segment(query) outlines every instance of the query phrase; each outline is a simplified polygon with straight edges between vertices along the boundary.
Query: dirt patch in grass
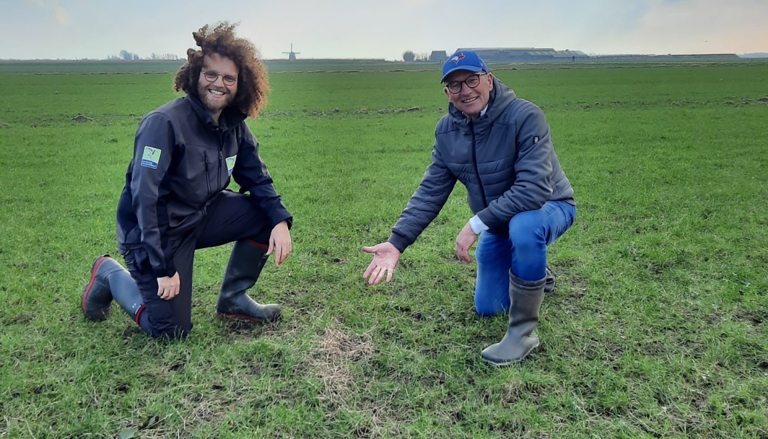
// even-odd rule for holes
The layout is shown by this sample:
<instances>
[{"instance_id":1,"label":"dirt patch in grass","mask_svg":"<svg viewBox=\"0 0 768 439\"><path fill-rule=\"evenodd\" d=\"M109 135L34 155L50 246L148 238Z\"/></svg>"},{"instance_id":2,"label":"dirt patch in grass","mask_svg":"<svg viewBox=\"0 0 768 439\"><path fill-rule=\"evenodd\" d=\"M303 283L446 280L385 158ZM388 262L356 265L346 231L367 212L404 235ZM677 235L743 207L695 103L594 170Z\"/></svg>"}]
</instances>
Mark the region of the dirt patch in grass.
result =
<instances>
[{"instance_id":1,"label":"dirt patch in grass","mask_svg":"<svg viewBox=\"0 0 768 439\"><path fill-rule=\"evenodd\" d=\"M762 325L767 319L768 315L768 311L761 311L755 310L754 312L753 310L740 312L735 314L735 317L739 320L747 322L756 327Z\"/></svg>"},{"instance_id":2,"label":"dirt patch in grass","mask_svg":"<svg viewBox=\"0 0 768 439\"><path fill-rule=\"evenodd\" d=\"M93 119L89 117L85 116L81 114L78 114L78 115L72 118L71 120L75 122L85 122L92 121Z\"/></svg>"}]
</instances>

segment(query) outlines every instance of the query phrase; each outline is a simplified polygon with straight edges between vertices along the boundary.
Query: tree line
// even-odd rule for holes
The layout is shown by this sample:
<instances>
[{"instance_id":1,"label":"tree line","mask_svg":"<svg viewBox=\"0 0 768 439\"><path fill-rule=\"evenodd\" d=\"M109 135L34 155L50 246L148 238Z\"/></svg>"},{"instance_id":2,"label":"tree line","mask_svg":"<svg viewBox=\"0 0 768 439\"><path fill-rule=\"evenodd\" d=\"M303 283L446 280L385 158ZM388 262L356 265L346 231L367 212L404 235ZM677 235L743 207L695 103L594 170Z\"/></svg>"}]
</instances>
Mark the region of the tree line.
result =
<instances>
[{"instance_id":1,"label":"tree line","mask_svg":"<svg viewBox=\"0 0 768 439\"><path fill-rule=\"evenodd\" d=\"M403 61L408 62L425 61L429 61L429 53L421 53L417 54L410 50L408 50L403 53Z\"/></svg>"},{"instance_id":2,"label":"tree line","mask_svg":"<svg viewBox=\"0 0 768 439\"><path fill-rule=\"evenodd\" d=\"M138 54L130 52L126 50L121 50L118 55L111 55L106 59L111 60L136 61L141 60L177 60L180 58L174 54L160 54L152 53L149 57L141 58Z\"/></svg>"}]
</instances>

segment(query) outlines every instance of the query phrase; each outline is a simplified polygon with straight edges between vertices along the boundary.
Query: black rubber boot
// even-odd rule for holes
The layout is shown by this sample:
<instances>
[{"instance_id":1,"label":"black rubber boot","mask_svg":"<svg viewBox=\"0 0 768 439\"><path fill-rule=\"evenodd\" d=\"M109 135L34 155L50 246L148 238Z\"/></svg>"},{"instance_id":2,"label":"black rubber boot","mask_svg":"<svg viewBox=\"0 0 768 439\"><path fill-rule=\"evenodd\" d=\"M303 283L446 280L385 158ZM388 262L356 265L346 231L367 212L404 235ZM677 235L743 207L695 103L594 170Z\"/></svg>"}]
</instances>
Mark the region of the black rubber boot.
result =
<instances>
[{"instance_id":1,"label":"black rubber boot","mask_svg":"<svg viewBox=\"0 0 768 439\"><path fill-rule=\"evenodd\" d=\"M546 268L545 282L544 293L548 294L554 291L556 284L556 275L551 269L549 265L547 265Z\"/></svg>"},{"instance_id":2,"label":"black rubber boot","mask_svg":"<svg viewBox=\"0 0 768 439\"><path fill-rule=\"evenodd\" d=\"M544 294L545 278L538 281L525 281L517 277L510 272L510 287L509 287L511 303L509 314L509 322L507 332L501 341L484 349L481 355L484 360L496 366L505 366L522 360L535 348L539 345L539 339L534 331L539 321L539 310Z\"/></svg>"},{"instance_id":3,"label":"black rubber boot","mask_svg":"<svg viewBox=\"0 0 768 439\"><path fill-rule=\"evenodd\" d=\"M227 266L217 306L217 311L219 316L232 319L240 319L258 322L273 322L279 319L281 312L280 305L270 304L262 305L256 302L247 295L246 291L255 284L268 259L267 250L256 245L246 240L240 240L235 243Z\"/></svg>"},{"instance_id":4,"label":"black rubber boot","mask_svg":"<svg viewBox=\"0 0 768 439\"><path fill-rule=\"evenodd\" d=\"M105 320L109 314L111 303L113 299L125 310L132 319L138 323L138 318L143 308L143 300L140 292L134 280L128 271L114 259L108 255L104 255L97 258L92 266L90 282L84 288L81 301L81 307L86 317L95 321Z\"/></svg>"}]
</instances>

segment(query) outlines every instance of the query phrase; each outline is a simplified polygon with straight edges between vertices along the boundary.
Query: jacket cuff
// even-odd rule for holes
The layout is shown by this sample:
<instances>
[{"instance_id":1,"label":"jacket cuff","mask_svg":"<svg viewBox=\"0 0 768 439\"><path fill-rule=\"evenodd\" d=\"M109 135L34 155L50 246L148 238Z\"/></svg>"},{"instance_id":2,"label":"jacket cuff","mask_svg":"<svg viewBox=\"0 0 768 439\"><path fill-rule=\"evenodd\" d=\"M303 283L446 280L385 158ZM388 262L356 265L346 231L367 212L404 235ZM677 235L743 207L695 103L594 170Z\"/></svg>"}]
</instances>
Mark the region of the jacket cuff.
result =
<instances>
[{"instance_id":1,"label":"jacket cuff","mask_svg":"<svg viewBox=\"0 0 768 439\"><path fill-rule=\"evenodd\" d=\"M410 244L406 238L398 234L393 232L388 239L387 242L391 243L402 254L405 250Z\"/></svg>"},{"instance_id":2,"label":"jacket cuff","mask_svg":"<svg viewBox=\"0 0 768 439\"><path fill-rule=\"evenodd\" d=\"M175 268L176 267L170 266L172 267L167 267L159 269L153 267L153 273L156 278L167 277L173 277L177 272Z\"/></svg>"},{"instance_id":3,"label":"jacket cuff","mask_svg":"<svg viewBox=\"0 0 768 439\"><path fill-rule=\"evenodd\" d=\"M293 218L291 214L284 208L279 208L270 215L270 222L272 223L271 227L274 228L278 224L286 220L289 230L290 230L293 222Z\"/></svg>"},{"instance_id":4,"label":"jacket cuff","mask_svg":"<svg viewBox=\"0 0 768 439\"><path fill-rule=\"evenodd\" d=\"M495 216L491 213L489 209L486 208L475 215L487 228L491 229L497 227L501 225Z\"/></svg>"}]
</instances>

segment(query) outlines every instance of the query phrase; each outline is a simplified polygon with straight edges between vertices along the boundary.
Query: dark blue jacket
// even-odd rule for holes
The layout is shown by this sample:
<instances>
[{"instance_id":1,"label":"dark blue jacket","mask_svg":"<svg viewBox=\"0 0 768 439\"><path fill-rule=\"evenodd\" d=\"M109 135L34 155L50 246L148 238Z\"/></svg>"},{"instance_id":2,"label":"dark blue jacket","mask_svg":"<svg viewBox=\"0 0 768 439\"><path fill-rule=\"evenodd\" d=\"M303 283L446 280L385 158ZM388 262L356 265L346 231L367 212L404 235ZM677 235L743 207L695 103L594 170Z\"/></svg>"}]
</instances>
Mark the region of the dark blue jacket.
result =
<instances>
[{"instance_id":1,"label":"dark blue jacket","mask_svg":"<svg viewBox=\"0 0 768 439\"><path fill-rule=\"evenodd\" d=\"M241 192L250 191L250 198L272 226L286 220L290 223L292 218L274 189L272 178L259 156L258 143L245 123L246 115L229 106L221 113L218 127L214 124L207 110L197 97L191 95L167 103L144 117L136 132L133 158L128 166L125 185L119 201L117 213L117 235L120 254L143 245L147 252L156 277L172 276L176 273L171 247L172 238L182 236L198 227L206 214L206 208L219 193L229 186L231 176L241 188Z\"/></svg>"},{"instance_id":2,"label":"dark blue jacket","mask_svg":"<svg viewBox=\"0 0 768 439\"><path fill-rule=\"evenodd\" d=\"M473 121L467 118L450 103L448 112L437 124L432 159L419 186L395 225L388 241L402 252L413 243L438 214L449 197L456 182L460 181L467 189L469 207L493 233L507 235L509 222L514 215L521 212L540 209L546 201L561 200L574 204L573 190L561 167L552 145L549 126L541 109L531 102L517 98L514 91L495 78L486 113Z\"/></svg>"}]
</instances>

